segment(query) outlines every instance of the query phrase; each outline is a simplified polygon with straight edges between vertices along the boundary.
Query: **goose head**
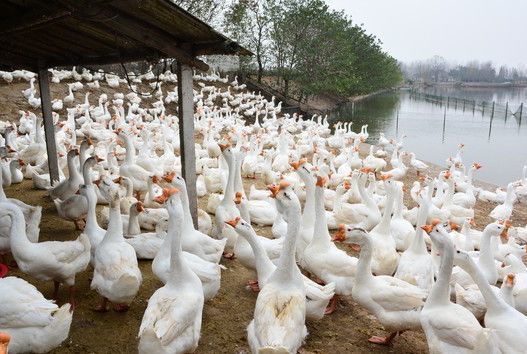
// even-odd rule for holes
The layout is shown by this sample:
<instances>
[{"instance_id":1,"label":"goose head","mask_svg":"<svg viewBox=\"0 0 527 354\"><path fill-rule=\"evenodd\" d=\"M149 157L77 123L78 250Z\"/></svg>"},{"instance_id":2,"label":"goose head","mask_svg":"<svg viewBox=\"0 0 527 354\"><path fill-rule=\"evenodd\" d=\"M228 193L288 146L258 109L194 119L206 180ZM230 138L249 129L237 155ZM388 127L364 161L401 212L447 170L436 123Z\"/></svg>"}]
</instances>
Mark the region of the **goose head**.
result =
<instances>
[{"instance_id":1,"label":"goose head","mask_svg":"<svg viewBox=\"0 0 527 354\"><path fill-rule=\"evenodd\" d=\"M350 244L356 244L360 245L364 244L369 236L368 232L361 228L352 227L351 225L340 224L337 232L333 236L332 240L336 242L340 242Z\"/></svg>"},{"instance_id":2,"label":"goose head","mask_svg":"<svg viewBox=\"0 0 527 354\"><path fill-rule=\"evenodd\" d=\"M430 236L430 237L435 247L439 250L443 250L447 247L454 249L454 245L448 233L448 230L450 226L448 222L442 222L438 219L434 219L431 224L424 225L420 227Z\"/></svg>"},{"instance_id":3,"label":"goose head","mask_svg":"<svg viewBox=\"0 0 527 354\"><path fill-rule=\"evenodd\" d=\"M225 221L225 223L233 228L242 236L246 237L252 234L253 230L251 225L247 222L239 217L229 220Z\"/></svg>"},{"instance_id":4,"label":"goose head","mask_svg":"<svg viewBox=\"0 0 527 354\"><path fill-rule=\"evenodd\" d=\"M502 221L494 223L488 224L483 231L489 233L491 237L500 237L503 243L507 243L507 242L509 238L508 233L509 227L510 229L511 224L509 220L504 220L506 221Z\"/></svg>"},{"instance_id":5,"label":"goose head","mask_svg":"<svg viewBox=\"0 0 527 354\"><path fill-rule=\"evenodd\" d=\"M469 267L473 265L474 261L470 255L466 252L462 250L456 250L454 253L454 265L459 266L463 268Z\"/></svg>"}]
</instances>

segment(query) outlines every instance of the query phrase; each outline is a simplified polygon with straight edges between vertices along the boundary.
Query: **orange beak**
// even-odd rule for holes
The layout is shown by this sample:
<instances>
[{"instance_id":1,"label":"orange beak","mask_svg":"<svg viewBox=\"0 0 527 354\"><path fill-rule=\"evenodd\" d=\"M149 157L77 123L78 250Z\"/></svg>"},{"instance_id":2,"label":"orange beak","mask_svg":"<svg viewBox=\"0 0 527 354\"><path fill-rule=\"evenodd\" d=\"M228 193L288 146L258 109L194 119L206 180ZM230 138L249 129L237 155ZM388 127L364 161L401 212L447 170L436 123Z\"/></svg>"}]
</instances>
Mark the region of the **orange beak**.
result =
<instances>
[{"instance_id":1,"label":"orange beak","mask_svg":"<svg viewBox=\"0 0 527 354\"><path fill-rule=\"evenodd\" d=\"M332 241L337 242L341 242L345 241L346 237L346 226L343 224L339 224L338 226L338 230L334 235L332 239Z\"/></svg>"},{"instance_id":2,"label":"orange beak","mask_svg":"<svg viewBox=\"0 0 527 354\"><path fill-rule=\"evenodd\" d=\"M11 337L8 333L2 332L0 332L0 348L3 346L7 347L8 343L9 344ZM7 349L6 352L7 354Z\"/></svg>"},{"instance_id":3,"label":"orange beak","mask_svg":"<svg viewBox=\"0 0 527 354\"><path fill-rule=\"evenodd\" d=\"M449 179L451 177L451 173L450 171L446 171L444 175L445 180L446 179Z\"/></svg>"},{"instance_id":4,"label":"orange beak","mask_svg":"<svg viewBox=\"0 0 527 354\"><path fill-rule=\"evenodd\" d=\"M90 136L89 138L88 136L87 141L89 145L93 145L93 141Z\"/></svg>"},{"instance_id":5,"label":"orange beak","mask_svg":"<svg viewBox=\"0 0 527 354\"><path fill-rule=\"evenodd\" d=\"M367 167L364 167L360 169L360 172L367 173L373 172L373 170L372 169Z\"/></svg>"},{"instance_id":6,"label":"orange beak","mask_svg":"<svg viewBox=\"0 0 527 354\"><path fill-rule=\"evenodd\" d=\"M478 163L474 163L474 167L478 170L483 167L482 166L482 165Z\"/></svg>"},{"instance_id":7,"label":"orange beak","mask_svg":"<svg viewBox=\"0 0 527 354\"><path fill-rule=\"evenodd\" d=\"M421 226L421 230L422 228L426 233L430 233L433 229L433 225L428 224L426 225Z\"/></svg>"},{"instance_id":8,"label":"orange beak","mask_svg":"<svg viewBox=\"0 0 527 354\"><path fill-rule=\"evenodd\" d=\"M393 177L391 174L384 174L380 176L379 179L384 181L389 179Z\"/></svg>"},{"instance_id":9,"label":"orange beak","mask_svg":"<svg viewBox=\"0 0 527 354\"><path fill-rule=\"evenodd\" d=\"M92 182L97 186L99 186L102 181L102 178L100 178L98 179Z\"/></svg>"},{"instance_id":10,"label":"orange beak","mask_svg":"<svg viewBox=\"0 0 527 354\"><path fill-rule=\"evenodd\" d=\"M225 221L225 223L233 227L234 229L239 222L240 220L240 217L236 217L236 218L229 220Z\"/></svg>"},{"instance_id":11,"label":"orange beak","mask_svg":"<svg viewBox=\"0 0 527 354\"><path fill-rule=\"evenodd\" d=\"M441 220L436 218L435 218L431 220L431 225L434 226L435 226L441 223Z\"/></svg>"},{"instance_id":12,"label":"orange beak","mask_svg":"<svg viewBox=\"0 0 527 354\"><path fill-rule=\"evenodd\" d=\"M476 223L474 219L472 217L469 222L470 225L475 227L476 225Z\"/></svg>"},{"instance_id":13,"label":"orange beak","mask_svg":"<svg viewBox=\"0 0 527 354\"><path fill-rule=\"evenodd\" d=\"M138 213L139 211L139 213L144 211L145 209L142 202L138 201L136 204L136 209Z\"/></svg>"},{"instance_id":14,"label":"orange beak","mask_svg":"<svg viewBox=\"0 0 527 354\"><path fill-rule=\"evenodd\" d=\"M326 178L322 176L317 176L317 179L316 186L320 187L324 187L326 183Z\"/></svg>"},{"instance_id":15,"label":"orange beak","mask_svg":"<svg viewBox=\"0 0 527 354\"><path fill-rule=\"evenodd\" d=\"M500 237L503 243L506 243L509 239L508 233L508 229L507 227L505 228L504 229L500 235Z\"/></svg>"},{"instance_id":16,"label":"orange beak","mask_svg":"<svg viewBox=\"0 0 527 354\"><path fill-rule=\"evenodd\" d=\"M511 273L509 274L508 274L505 281L508 286L512 287L514 286L515 274Z\"/></svg>"},{"instance_id":17,"label":"orange beak","mask_svg":"<svg viewBox=\"0 0 527 354\"><path fill-rule=\"evenodd\" d=\"M115 183L120 184L121 184L122 180L123 182L123 177L119 176L121 177L119 177L112 181Z\"/></svg>"},{"instance_id":18,"label":"orange beak","mask_svg":"<svg viewBox=\"0 0 527 354\"><path fill-rule=\"evenodd\" d=\"M294 170L298 170L300 166L300 161L294 161L296 162L291 162L290 165Z\"/></svg>"},{"instance_id":19,"label":"orange beak","mask_svg":"<svg viewBox=\"0 0 527 354\"><path fill-rule=\"evenodd\" d=\"M159 182L159 178L155 175L153 176L152 177L152 181L153 183L157 183Z\"/></svg>"},{"instance_id":20,"label":"orange beak","mask_svg":"<svg viewBox=\"0 0 527 354\"><path fill-rule=\"evenodd\" d=\"M241 192L236 192L235 196L234 201L236 204L240 204L242 200L242 196L243 196Z\"/></svg>"},{"instance_id":21,"label":"orange beak","mask_svg":"<svg viewBox=\"0 0 527 354\"><path fill-rule=\"evenodd\" d=\"M18 162L20 166L24 166L25 164L23 160L19 159Z\"/></svg>"},{"instance_id":22,"label":"orange beak","mask_svg":"<svg viewBox=\"0 0 527 354\"><path fill-rule=\"evenodd\" d=\"M280 189L278 185L274 184L272 185L270 185L267 187L270 192L271 192L271 196L272 198L276 198L276 196L279 190Z\"/></svg>"},{"instance_id":23,"label":"orange beak","mask_svg":"<svg viewBox=\"0 0 527 354\"><path fill-rule=\"evenodd\" d=\"M452 222L449 222L449 224L452 230L456 231L459 230L460 227L458 227L460 226Z\"/></svg>"},{"instance_id":24,"label":"orange beak","mask_svg":"<svg viewBox=\"0 0 527 354\"><path fill-rule=\"evenodd\" d=\"M175 172L172 172L165 174L163 177L164 180L170 183L171 183L176 175L176 173ZM155 175L154 177L156 177Z\"/></svg>"},{"instance_id":25,"label":"orange beak","mask_svg":"<svg viewBox=\"0 0 527 354\"><path fill-rule=\"evenodd\" d=\"M231 146L228 144L218 144L222 152L229 147Z\"/></svg>"},{"instance_id":26,"label":"orange beak","mask_svg":"<svg viewBox=\"0 0 527 354\"><path fill-rule=\"evenodd\" d=\"M96 155L95 158L96 162L101 162L105 160L105 159L100 157Z\"/></svg>"},{"instance_id":27,"label":"orange beak","mask_svg":"<svg viewBox=\"0 0 527 354\"><path fill-rule=\"evenodd\" d=\"M351 187L351 183L348 181L346 179L343 183L343 186L345 190L349 190Z\"/></svg>"}]
</instances>

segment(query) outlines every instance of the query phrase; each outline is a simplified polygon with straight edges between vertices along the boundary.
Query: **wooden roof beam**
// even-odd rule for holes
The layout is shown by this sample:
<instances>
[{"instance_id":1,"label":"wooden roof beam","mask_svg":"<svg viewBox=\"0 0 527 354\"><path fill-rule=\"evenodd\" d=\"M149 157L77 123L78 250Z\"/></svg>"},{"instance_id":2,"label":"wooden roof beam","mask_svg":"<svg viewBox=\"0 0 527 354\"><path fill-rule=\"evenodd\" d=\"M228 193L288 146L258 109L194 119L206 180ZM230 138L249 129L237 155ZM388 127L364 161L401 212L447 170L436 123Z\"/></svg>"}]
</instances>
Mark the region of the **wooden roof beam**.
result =
<instances>
[{"instance_id":1,"label":"wooden roof beam","mask_svg":"<svg viewBox=\"0 0 527 354\"><path fill-rule=\"evenodd\" d=\"M139 20L133 19L121 12L115 10L116 17L111 17L104 22L105 25L115 30L116 33L121 33L145 45L156 49L166 56L174 58L183 63L203 71L207 71L209 67L206 63L194 57L190 52L186 51L179 47L177 42L169 35L162 31L140 22Z\"/></svg>"},{"instance_id":2,"label":"wooden roof beam","mask_svg":"<svg viewBox=\"0 0 527 354\"><path fill-rule=\"evenodd\" d=\"M0 36L4 36L8 34L18 34L35 29L41 26L60 21L72 14L70 10L60 10L56 11L43 13L40 11L35 11L38 13L30 13L22 17L19 17L0 23Z\"/></svg>"}]
</instances>

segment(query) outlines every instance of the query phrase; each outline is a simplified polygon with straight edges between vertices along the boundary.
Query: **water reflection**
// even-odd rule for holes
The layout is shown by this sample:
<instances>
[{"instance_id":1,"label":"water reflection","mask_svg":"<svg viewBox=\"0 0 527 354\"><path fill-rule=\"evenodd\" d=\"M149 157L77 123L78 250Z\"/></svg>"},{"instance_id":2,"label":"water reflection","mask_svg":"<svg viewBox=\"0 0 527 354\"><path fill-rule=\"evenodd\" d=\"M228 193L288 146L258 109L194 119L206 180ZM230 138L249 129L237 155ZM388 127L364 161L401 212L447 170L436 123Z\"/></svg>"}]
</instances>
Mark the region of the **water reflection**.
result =
<instances>
[{"instance_id":1,"label":"water reflection","mask_svg":"<svg viewBox=\"0 0 527 354\"><path fill-rule=\"evenodd\" d=\"M465 160L467 164L476 161L483 163L486 167L479 172L479 179L502 185L520 177L522 166L527 163L527 128L521 124L522 118L496 109L492 116L492 105L485 105L480 109L467 101L453 100L446 102L433 102L419 98L407 91L399 91L376 96L357 103L344 105L330 114L331 121L352 121L354 131L359 131L362 124L367 124L372 143L377 141L379 132L384 132L388 138L408 135L405 144L407 149L415 152L422 159L444 165L445 159L455 153L458 143L465 143ZM483 98L492 97L518 97L527 101L527 89L508 96L501 92L491 94L487 92ZM474 95L472 99L482 100Z\"/></svg>"}]
</instances>

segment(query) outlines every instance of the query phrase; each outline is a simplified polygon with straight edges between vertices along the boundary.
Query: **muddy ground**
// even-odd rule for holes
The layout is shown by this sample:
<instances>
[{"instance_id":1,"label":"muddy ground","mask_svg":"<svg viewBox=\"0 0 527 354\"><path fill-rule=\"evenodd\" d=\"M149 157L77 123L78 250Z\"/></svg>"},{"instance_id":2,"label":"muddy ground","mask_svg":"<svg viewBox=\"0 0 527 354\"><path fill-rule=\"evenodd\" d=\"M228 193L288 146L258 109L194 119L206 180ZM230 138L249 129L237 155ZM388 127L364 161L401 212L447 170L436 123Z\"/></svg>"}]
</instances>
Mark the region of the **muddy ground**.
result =
<instances>
[{"instance_id":1,"label":"muddy ground","mask_svg":"<svg viewBox=\"0 0 527 354\"><path fill-rule=\"evenodd\" d=\"M163 284L152 275L151 261L139 261L143 277L143 284L129 311L125 313L110 312L102 314L90 310L99 302L99 295L90 289L92 270L90 266L85 272L78 274L76 282L78 306L74 314L69 338L52 353L137 353L137 334L144 310L152 293ZM342 297L339 303L338 311L317 322L307 322L309 335L300 353L426 353L428 348L422 331L408 331L399 336L390 347L382 347L366 342L371 335L385 335L384 329L376 320L348 297ZM205 304L200 344L196 353L249 353L246 337L246 328L252 318L257 295L244 287L246 282L256 276L247 270L236 260L225 260L221 262L227 269L222 272L222 286L217 296ZM6 194L33 205L41 205L43 210L40 241L75 239L79 234L72 223L59 219L53 204L44 191L34 190L30 181L6 188ZM27 83L15 83L10 85L0 85L0 119L16 120L18 109L30 109L20 91L28 87ZM494 204L478 202L476 210L477 229L492 221L488 216ZM10 274L23 278L35 285L48 298L52 297L53 287L52 282L39 282L15 269ZM512 220L514 225L525 225L527 221L527 209L517 204ZM52 84L52 92L55 97L64 97L67 93L65 84ZM415 171L411 169L404 181L409 188L416 177ZM67 289L61 289L59 303L67 300ZM270 235L270 228L255 228L259 234ZM413 207L408 191L405 196L406 206ZM201 198L198 203L204 210L207 198ZM254 180L243 180L247 191ZM258 188L264 188L263 183L257 179L256 184ZM98 96L93 94L90 100L94 105ZM440 169L432 166L431 173L436 174ZM84 99L80 94L75 94L78 102ZM98 92L113 92L105 87ZM123 85L122 92L127 92Z\"/></svg>"}]
</instances>

